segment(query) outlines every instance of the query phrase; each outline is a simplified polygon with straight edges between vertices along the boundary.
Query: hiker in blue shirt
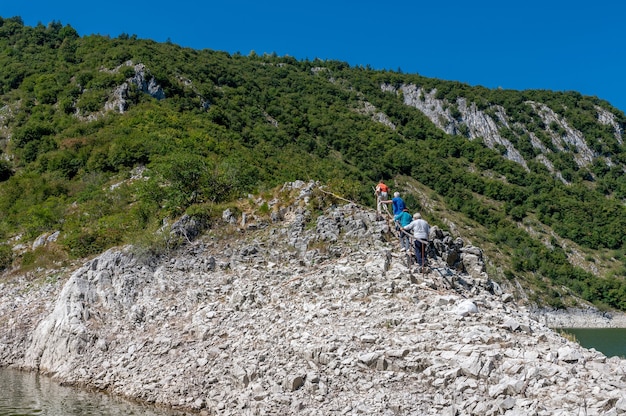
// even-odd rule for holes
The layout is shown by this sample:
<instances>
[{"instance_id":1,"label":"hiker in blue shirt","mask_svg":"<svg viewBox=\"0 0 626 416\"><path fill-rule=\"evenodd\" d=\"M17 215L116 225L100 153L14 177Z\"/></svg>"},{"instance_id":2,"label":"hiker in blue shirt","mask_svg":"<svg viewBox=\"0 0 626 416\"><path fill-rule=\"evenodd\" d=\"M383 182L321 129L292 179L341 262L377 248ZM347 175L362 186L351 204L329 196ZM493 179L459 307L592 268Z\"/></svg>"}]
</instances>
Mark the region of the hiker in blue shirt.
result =
<instances>
[{"instance_id":1,"label":"hiker in blue shirt","mask_svg":"<svg viewBox=\"0 0 626 416\"><path fill-rule=\"evenodd\" d=\"M394 192L394 197L390 200L392 201L382 201L382 203L386 203L387 204L391 203L392 205L392 209L394 217L400 214L406 207L404 200L401 198L399 192Z\"/></svg>"},{"instance_id":2,"label":"hiker in blue shirt","mask_svg":"<svg viewBox=\"0 0 626 416\"><path fill-rule=\"evenodd\" d=\"M410 252L411 248L410 237L408 233L402 229L411 223L413 219L407 208L404 208L401 212L394 216L394 220L397 224L397 228L400 234L400 239L401 249Z\"/></svg>"}]
</instances>

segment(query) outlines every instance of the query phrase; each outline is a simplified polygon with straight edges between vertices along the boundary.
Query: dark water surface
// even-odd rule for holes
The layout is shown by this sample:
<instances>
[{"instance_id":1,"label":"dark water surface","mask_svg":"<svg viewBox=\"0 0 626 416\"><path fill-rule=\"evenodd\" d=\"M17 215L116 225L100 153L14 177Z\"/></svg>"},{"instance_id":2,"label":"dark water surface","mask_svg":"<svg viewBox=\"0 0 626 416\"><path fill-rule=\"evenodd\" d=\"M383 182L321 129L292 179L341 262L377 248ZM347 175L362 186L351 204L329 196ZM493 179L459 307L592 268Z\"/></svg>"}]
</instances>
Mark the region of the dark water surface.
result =
<instances>
[{"instance_id":1,"label":"dark water surface","mask_svg":"<svg viewBox=\"0 0 626 416\"><path fill-rule=\"evenodd\" d=\"M561 328L561 331L574 335L578 343L585 348L593 348L601 352L608 357L617 356L622 358L626 358L626 328Z\"/></svg>"},{"instance_id":2,"label":"dark water surface","mask_svg":"<svg viewBox=\"0 0 626 416\"><path fill-rule=\"evenodd\" d=\"M130 415L153 416L177 416L183 414L163 409L144 406L104 394L92 392L70 387L65 387L48 378L34 374L4 368L0 368L0 416L28 416L32 415L45 416L115 416Z\"/></svg>"}]
</instances>

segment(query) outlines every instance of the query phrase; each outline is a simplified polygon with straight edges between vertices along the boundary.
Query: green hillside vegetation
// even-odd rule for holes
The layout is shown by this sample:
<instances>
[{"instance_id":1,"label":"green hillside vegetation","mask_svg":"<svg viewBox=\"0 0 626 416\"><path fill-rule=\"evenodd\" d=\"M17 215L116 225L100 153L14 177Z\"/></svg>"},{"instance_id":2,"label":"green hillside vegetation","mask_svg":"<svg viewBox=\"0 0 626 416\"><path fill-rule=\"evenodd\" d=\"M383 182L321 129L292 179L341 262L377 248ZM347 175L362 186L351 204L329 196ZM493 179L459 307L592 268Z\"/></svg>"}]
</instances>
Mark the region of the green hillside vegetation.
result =
<instances>
[{"instance_id":1,"label":"green hillside vegetation","mask_svg":"<svg viewBox=\"0 0 626 416\"><path fill-rule=\"evenodd\" d=\"M626 310L625 255L626 149L610 127L597 121L596 106L614 114L623 133L626 116L603 100L573 92L493 90L392 71L381 71L337 61L307 60L251 53L247 56L208 50L195 50L125 35L114 38L99 35L81 36L70 26L55 22L30 28L15 17L0 20L0 269L28 269L94 255L116 245L136 242L160 249L156 230L186 213L210 227L227 207L234 207L250 193L262 193L293 179L318 180L347 199L373 206L372 186L380 177L391 181L413 208L422 210L434 223L448 230L444 217L451 220L489 254L498 269L490 275L513 287L522 286L532 302L558 307L575 304L575 296L604 307ZM487 147L481 140L469 140L462 130L459 135L447 135L420 111L403 103L401 94L388 94L380 85L416 85L449 102L454 115L456 98L463 97L488 113L493 105L502 106L515 124L502 132L527 160L528 169L504 157L507 149ZM584 139L597 155L590 167L581 169L575 162L576 147L559 151L548 140L546 131L559 127L545 125L527 100L543 103L585 135ZM564 181L535 160L539 153L518 126L522 125L554 152L546 155ZM145 65L146 79L161 87L164 97L154 97L127 80L138 75L137 64ZM38 236L60 231L56 245L14 252L16 244L31 244ZM396 128L377 122L364 109L367 102L386 115ZM108 108L121 85L126 85L122 112ZM579 263L572 260L572 246L584 256Z\"/></svg>"}]
</instances>

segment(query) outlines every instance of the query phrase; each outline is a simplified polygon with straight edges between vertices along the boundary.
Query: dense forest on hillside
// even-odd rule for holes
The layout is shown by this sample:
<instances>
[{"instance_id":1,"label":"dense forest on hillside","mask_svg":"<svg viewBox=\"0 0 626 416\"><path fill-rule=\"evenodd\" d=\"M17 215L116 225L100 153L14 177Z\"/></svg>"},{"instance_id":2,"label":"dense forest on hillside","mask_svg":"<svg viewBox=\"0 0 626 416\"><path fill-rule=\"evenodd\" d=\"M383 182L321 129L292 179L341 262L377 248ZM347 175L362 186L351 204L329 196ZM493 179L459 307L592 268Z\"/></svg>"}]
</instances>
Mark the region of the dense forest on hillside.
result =
<instances>
[{"instance_id":1,"label":"dense forest on hillside","mask_svg":"<svg viewBox=\"0 0 626 416\"><path fill-rule=\"evenodd\" d=\"M626 310L626 178L626 151L622 139L626 117L604 100L571 92L494 90L392 71L376 71L338 61L299 60L289 57L232 54L209 50L195 50L168 43L158 43L126 34L113 38L97 35L81 36L69 25L58 23L26 27L18 16L0 20L0 269L38 267L42 264L93 255L115 245L133 242L157 246L155 231L186 213L210 225L239 199L297 179L322 181L335 192L362 204L373 205L371 187L380 177L395 182L413 207L426 210L408 190L408 178L430 190L429 196L460 220L487 230L476 244L503 253L501 278L525 287L535 302L562 308L571 294L600 305ZM523 156L526 166L506 157L507 149L470 138L462 127L456 134L446 133L421 111L404 103L402 95L386 92L381 86L415 85L447 104L446 112L462 122L459 97L475 104L477 109L498 119L497 107L505 110L510 128L499 130ZM581 133L595 157L586 167L576 162L581 150L573 145L562 150L554 146L549 134L566 134L557 123L546 124L530 101L543 104ZM57 246L18 251L15 246L58 231ZM575 243L585 254L586 269L572 261L564 241ZM538 235L523 224L536 223L553 234ZM600 109L615 118L613 125L597 121ZM388 122L378 122L369 109L373 106ZM552 170L538 161L547 159Z\"/></svg>"}]
</instances>

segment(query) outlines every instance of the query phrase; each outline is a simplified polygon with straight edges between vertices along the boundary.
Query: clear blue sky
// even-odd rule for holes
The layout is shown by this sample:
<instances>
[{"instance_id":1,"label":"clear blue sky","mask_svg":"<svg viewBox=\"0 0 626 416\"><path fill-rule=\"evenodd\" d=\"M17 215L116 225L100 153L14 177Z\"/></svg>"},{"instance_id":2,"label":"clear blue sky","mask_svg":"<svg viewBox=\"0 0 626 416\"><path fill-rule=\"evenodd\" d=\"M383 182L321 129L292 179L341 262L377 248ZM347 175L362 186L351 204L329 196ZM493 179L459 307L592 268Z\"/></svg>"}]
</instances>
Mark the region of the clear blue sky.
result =
<instances>
[{"instance_id":1,"label":"clear blue sky","mask_svg":"<svg viewBox=\"0 0 626 416\"><path fill-rule=\"evenodd\" d=\"M626 113L626 0L562 0L490 1L452 0L443 1L397 0L320 0L303 2L278 0L130 1L111 0L102 2L34 0L0 0L0 17L21 16L26 25L47 24L53 20L74 27L80 35L98 34L116 37L122 33L162 42L169 40L176 44L197 49L210 49L246 55L252 52L293 56L297 59L332 59L379 69L388 69L493 88L574 91L604 99Z\"/></svg>"}]
</instances>

